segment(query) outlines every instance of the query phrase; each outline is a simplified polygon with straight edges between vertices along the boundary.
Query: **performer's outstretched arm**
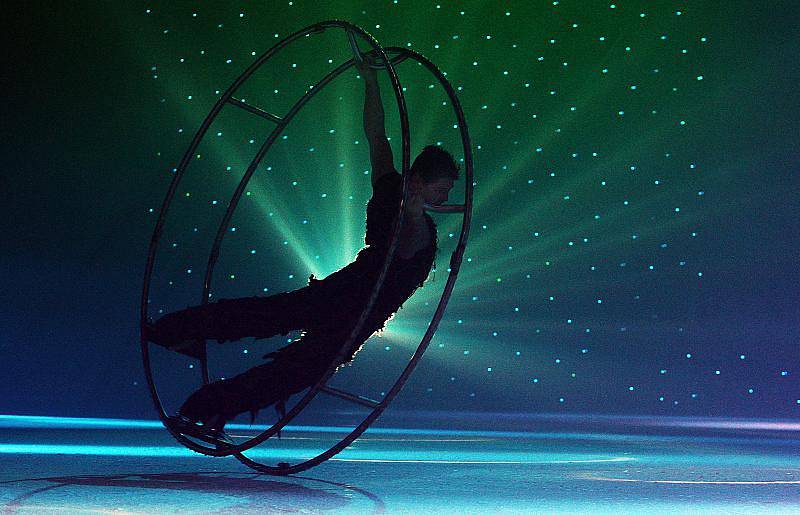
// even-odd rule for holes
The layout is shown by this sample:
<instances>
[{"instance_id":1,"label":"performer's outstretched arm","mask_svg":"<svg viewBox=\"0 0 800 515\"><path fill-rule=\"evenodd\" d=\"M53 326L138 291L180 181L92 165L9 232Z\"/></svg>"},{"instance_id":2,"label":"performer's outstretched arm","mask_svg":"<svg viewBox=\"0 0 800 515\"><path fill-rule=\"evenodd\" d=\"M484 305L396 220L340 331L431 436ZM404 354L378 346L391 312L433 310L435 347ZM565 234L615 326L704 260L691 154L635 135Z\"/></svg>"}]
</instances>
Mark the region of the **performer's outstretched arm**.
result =
<instances>
[{"instance_id":1,"label":"performer's outstretched arm","mask_svg":"<svg viewBox=\"0 0 800 515\"><path fill-rule=\"evenodd\" d=\"M364 78L365 82L365 100L363 121L365 133L370 147L370 154L372 169L372 184L373 188L382 175L389 173L397 173L394 168L392 151L385 133L384 112L380 95L380 91L375 70L368 66L366 59L364 64L358 65L359 70ZM419 249L425 246L428 228L423 216L423 200L421 194L413 188L407 200L405 220L398 240L397 255L404 259L411 259Z\"/></svg>"},{"instance_id":2,"label":"performer's outstretched arm","mask_svg":"<svg viewBox=\"0 0 800 515\"><path fill-rule=\"evenodd\" d=\"M374 186L380 177L394 170L392 151L385 133L384 113L376 71L368 66L368 62L357 66L365 82L365 97L363 119L364 130L370 147L370 156L372 171L372 185Z\"/></svg>"}]
</instances>

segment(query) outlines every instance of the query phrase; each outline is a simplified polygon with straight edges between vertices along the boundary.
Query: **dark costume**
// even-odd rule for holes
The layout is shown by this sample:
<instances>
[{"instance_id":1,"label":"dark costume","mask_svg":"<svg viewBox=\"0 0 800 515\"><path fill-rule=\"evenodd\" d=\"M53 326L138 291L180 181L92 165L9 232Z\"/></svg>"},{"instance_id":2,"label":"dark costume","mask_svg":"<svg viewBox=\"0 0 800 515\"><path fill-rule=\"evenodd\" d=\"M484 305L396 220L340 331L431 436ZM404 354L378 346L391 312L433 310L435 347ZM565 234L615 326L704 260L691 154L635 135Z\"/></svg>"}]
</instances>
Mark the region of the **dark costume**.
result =
<instances>
[{"instance_id":1,"label":"dark costume","mask_svg":"<svg viewBox=\"0 0 800 515\"><path fill-rule=\"evenodd\" d=\"M366 245L358 254L355 261L321 280L311 276L307 287L266 297L226 299L166 315L155 324L154 342L166 346L190 339L215 339L219 342L238 340L245 337L266 338L296 330L304 330L301 337L285 347L266 355L271 361L231 378L205 385L189 397L180 409L180 414L194 421L205 421L217 414L227 421L248 410L254 418L258 410L276 403L280 408L288 397L314 385L332 363L360 317L385 261L402 197L402 176L393 170L380 178L374 186L373 195L367 206ZM374 305L352 346L338 364L348 363L372 333L382 329L387 321L426 279L432 267L437 248L436 227L430 215L424 214L431 233L431 244L407 260L395 255Z\"/></svg>"}]
</instances>

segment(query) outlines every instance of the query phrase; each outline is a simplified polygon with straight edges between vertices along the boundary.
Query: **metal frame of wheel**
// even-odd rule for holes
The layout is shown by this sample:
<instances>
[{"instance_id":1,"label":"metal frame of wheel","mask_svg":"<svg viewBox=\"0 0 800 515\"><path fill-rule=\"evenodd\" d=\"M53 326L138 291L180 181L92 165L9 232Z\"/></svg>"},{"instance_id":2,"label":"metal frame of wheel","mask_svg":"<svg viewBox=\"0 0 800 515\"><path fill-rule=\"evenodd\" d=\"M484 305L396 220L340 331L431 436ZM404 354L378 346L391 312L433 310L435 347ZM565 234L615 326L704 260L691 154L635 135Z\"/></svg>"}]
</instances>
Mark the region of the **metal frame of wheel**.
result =
<instances>
[{"instance_id":1,"label":"metal frame of wheel","mask_svg":"<svg viewBox=\"0 0 800 515\"><path fill-rule=\"evenodd\" d=\"M340 20L329 20L312 25L291 34L268 50L240 75L219 99L200 127L178 166L162 206L150 244L144 280L140 311L142 330L147 320L148 297L157 246L170 204L178 185L199 143L222 108L230 104L277 124L251 162L233 195L218 230L209 258L203 285L202 305L208 302L211 281L222 241L240 198L253 173L273 143L296 114L317 92L363 57L354 37L360 35L373 49L369 53L379 58L375 67L388 71L400 113L402 149L403 197L386 259L361 316L329 368L311 389L279 420L263 432L241 444L211 447L199 444L171 427L155 386L149 354L149 343L141 336L143 364L150 392L160 419L168 431L183 445L196 452L212 456L234 456L244 464L262 473L284 475L303 471L325 461L346 447L362 434L388 405L401 388L425 351L437 327L453 289L463 256L471 222L473 178L472 153L466 124L460 104L452 87L437 67L421 54L398 47L383 49L371 35L356 25ZM449 96L457 117L464 149L465 201L463 205L427 206L428 211L443 213L463 213L462 230L455 250L450 258L450 273L436 311L420 344L399 378L380 402L345 392L325 385L353 344L378 296L394 254L402 227L409 183L410 151L408 122L404 96L393 65L409 58L423 65L437 77ZM305 93L282 118L234 97L236 90L263 64L277 52L296 40L332 28L344 29L355 56L333 70ZM312 458L293 465L282 463L277 466L268 466L249 459L243 453L276 434L304 409L319 391L371 408L371 412L353 431L328 450ZM206 352L201 357L201 374L205 385L209 380Z\"/></svg>"}]
</instances>

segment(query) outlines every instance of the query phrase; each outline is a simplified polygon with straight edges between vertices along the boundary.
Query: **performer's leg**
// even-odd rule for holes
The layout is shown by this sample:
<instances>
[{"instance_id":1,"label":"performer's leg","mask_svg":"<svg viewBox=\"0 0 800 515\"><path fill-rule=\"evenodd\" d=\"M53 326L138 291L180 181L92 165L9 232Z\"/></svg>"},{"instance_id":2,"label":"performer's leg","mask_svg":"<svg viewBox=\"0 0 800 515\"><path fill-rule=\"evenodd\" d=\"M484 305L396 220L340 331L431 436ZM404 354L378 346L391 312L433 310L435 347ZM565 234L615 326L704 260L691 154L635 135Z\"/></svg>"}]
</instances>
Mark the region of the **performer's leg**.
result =
<instances>
[{"instance_id":1,"label":"performer's leg","mask_svg":"<svg viewBox=\"0 0 800 515\"><path fill-rule=\"evenodd\" d=\"M193 421L205 422L218 415L226 421L236 417L239 413L250 412L253 418L259 410L282 401L314 385L329 367L336 354L333 347L321 345L316 337L311 339L317 341L305 341L306 335L273 354L274 360L268 363L254 367L232 378L214 382L204 386L190 396L180 408L179 413Z\"/></svg>"},{"instance_id":2,"label":"performer's leg","mask_svg":"<svg viewBox=\"0 0 800 515\"><path fill-rule=\"evenodd\" d=\"M193 421L205 422L218 415L222 417L223 422L249 411L253 417L261 409L285 400L292 395L312 386L319 380L335 359L339 365L350 362L369 336L383 324L372 316L357 336L353 345L337 358L342 346L350 335L354 323L353 316L341 315L339 326L323 328L317 327L289 345L267 355L273 361L250 369L232 378L214 382L204 386L190 396L178 412Z\"/></svg>"},{"instance_id":3,"label":"performer's leg","mask_svg":"<svg viewBox=\"0 0 800 515\"><path fill-rule=\"evenodd\" d=\"M223 299L206 305L191 307L165 315L152 326L148 339L160 345L169 346L189 340L206 339L215 339L220 342L236 340L246 337L266 338L306 327L313 321L314 309L314 297L309 286L294 291L265 297L260 296L234 299Z\"/></svg>"}]
</instances>

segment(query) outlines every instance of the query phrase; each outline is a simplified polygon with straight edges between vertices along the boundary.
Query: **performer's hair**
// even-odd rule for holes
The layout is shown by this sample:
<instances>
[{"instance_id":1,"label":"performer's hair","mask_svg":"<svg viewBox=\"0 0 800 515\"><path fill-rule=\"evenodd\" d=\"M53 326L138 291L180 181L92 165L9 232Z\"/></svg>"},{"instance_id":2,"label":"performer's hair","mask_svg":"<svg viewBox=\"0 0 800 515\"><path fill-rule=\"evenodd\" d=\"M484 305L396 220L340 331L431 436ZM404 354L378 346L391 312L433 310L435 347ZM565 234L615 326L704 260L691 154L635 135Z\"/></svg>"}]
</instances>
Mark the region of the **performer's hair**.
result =
<instances>
[{"instance_id":1,"label":"performer's hair","mask_svg":"<svg viewBox=\"0 0 800 515\"><path fill-rule=\"evenodd\" d=\"M460 167L457 163L450 152L436 145L427 145L416 158L413 163L410 170L410 174L420 174L424 182L432 182L444 178L450 178L454 180L458 180Z\"/></svg>"}]
</instances>

